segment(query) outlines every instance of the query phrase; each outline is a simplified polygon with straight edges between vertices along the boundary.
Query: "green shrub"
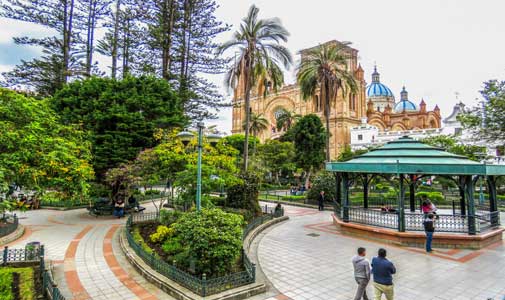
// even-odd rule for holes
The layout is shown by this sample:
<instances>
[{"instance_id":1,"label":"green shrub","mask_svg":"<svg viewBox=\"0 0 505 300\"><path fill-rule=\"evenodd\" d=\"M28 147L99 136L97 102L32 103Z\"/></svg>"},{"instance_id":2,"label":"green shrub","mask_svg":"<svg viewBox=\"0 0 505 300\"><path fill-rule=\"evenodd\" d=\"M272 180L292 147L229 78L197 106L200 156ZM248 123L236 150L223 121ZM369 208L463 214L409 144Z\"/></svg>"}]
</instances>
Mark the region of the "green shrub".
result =
<instances>
[{"instance_id":1,"label":"green shrub","mask_svg":"<svg viewBox=\"0 0 505 300\"><path fill-rule=\"evenodd\" d=\"M157 228L156 232L150 235L150 238L151 242L156 243L162 242L166 240L168 238L172 236L173 236L174 230L173 228L162 225L159 225Z\"/></svg>"},{"instance_id":2,"label":"green shrub","mask_svg":"<svg viewBox=\"0 0 505 300\"><path fill-rule=\"evenodd\" d=\"M160 211L160 223L165 226L169 226L174 223L180 218L183 213L179 211L173 210L168 210L164 209Z\"/></svg>"},{"instance_id":3,"label":"green shrub","mask_svg":"<svg viewBox=\"0 0 505 300\"><path fill-rule=\"evenodd\" d=\"M284 196L280 199L286 201L302 201L306 199L306 196L302 195L298 196L294 195L289 195L291 196Z\"/></svg>"},{"instance_id":4,"label":"green shrub","mask_svg":"<svg viewBox=\"0 0 505 300\"><path fill-rule=\"evenodd\" d=\"M19 290L20 300L31 300L36 298L36 295L34 285L34 273L32 267L26 267L24 268L0 268L0 299L5 300L13 300L14 296L12 292L13 273L18 273L20 277L19 284Z\"/></svg>"},{"instance_id":5,"label":"green shrub","mask_svg":"<svg viewBox=\"0 0 505 300\"><path fill-rule=\"evenodd\" d=\"M261 215L261 209L259 205L258 199L259 193L259 178L252 174L244 174L239 177L242 179L242 183L236 184L228 188L227 193L226 206L231 208L244 209L249 210L255 216Z\"/></svg>"},{"instance_id":6,"label":"green shrub","mask_svg":"<svg viewBox=\"0 0 505 300\"><path fill-rule=\"evenodd\" d=\"M156 254L154 250L149 247L149 246L144 240L142 236L138 227L134 227L132 232L131 233L134 240L137 244L139 244L144 251L149 254Z\"/></svg>"},{"instance_id":7,"label":"green shrub","mask_svg":"<svg viewBox=\"0 0 505 300\"><path fill-rule=\"evenodd\" d=\"M306 197L310 200L317 201L321 191L325 191L325 196L326 200L332 200L335 198L336 186L335 178L332 172L324 171L316 176L312 181L312 187L308 192Z\"/></svg>"},{"instance_id":8,"label":"green shrub","mask_svg":"<svg viewBox=\"0 0 505 300\"><path fill-rule=\"evenodd\" d=\"M424 192L432 192L436 191L434 187L425 185L420 185L417 187L417 191Z\"/></svg>"},{"instance_id":9,"label":"green shrub","mask_svg":"<svg viewBox=\"0 0 505 300\"><path fill-rule=\"evenodd\" d=\"M173 226L177 240L168 239L162 248L168 250L174 248L177 250L183 249L177 256L178 264L183 264L188 270L191 262L194 262L195 271L198 275L205 273L209 277L221 276L230 272L238 259L240 258L242 246L242 237L244 221L241 215L227 213L219 209L203 209L199 212L191 212L183 214ZM176 243L180 243L181 247L177 247Z\"/></svg>"},{"instance_id":10,"label":"green shrub","mask_svg":"<svg viewBox=\"0 0 505 300\"><path fill-rule=\"evenodd\" d=\"M379 192L386 193L392 191L390 190L394 190L395 189L391 187L389 183L377 183L375 186L375 187L374 191Z\"/></svg>"},{"instance_id":11,"label":"green shrub","mask_svg":"<svg viewBox=\"0 0 505 300\"><path fill-rule=\"evenodd\" d=\"M89 195L91 198L95 198L104 197L108 198L111 196L111 192L110 188L106 185L98 183L93 182L91 183L90 184Z\"/></svg>"},{"instance_id":12,"label":"green shrub","mask_svg":"<svg viewBox=\"0 0 505 300\"><path fill-rule=\"evenodd\" d=\"M230 213L237 214L242 216L247 223L256 217L254 213L249 210L243 209L239 209L227 207L225 207L221 209L228 213Z\"/></svg>"},{"instance_id":13,"label":"green shrub","mask_svg":"<svg viewBox=\"0 0 505 300\"><path fill-rule=\"evenodd\" d=\"M14 298L14 294L13 296L11 289L13 277L11 272L9 272L8 269L0 269L0 299L11 300L15 299Z\"/></svg>"},{"instance_id":14,"label":"green shrub","mask_svg":"<svg viewBox=\"0 0 505 300\"><path fill-rule=\"evenodd\" d=\"M436 204L440 204L444 202L445 202L445 198L441 192L430 192L422 191L416 193L416 198L420 198L424 196L425 196L432 202Z\"/></svg>"},{"instance_id":15,"label":"green shrub","mask_svg":"<svg viewBox=\"0 0 505 300\"><path fill-rule=\"evenodd\" d=\"M160 195L161 193L161 191L156 189L149 189L151 190L146 190L144 193L144 195Z\"/></svg>"}]
</instances>

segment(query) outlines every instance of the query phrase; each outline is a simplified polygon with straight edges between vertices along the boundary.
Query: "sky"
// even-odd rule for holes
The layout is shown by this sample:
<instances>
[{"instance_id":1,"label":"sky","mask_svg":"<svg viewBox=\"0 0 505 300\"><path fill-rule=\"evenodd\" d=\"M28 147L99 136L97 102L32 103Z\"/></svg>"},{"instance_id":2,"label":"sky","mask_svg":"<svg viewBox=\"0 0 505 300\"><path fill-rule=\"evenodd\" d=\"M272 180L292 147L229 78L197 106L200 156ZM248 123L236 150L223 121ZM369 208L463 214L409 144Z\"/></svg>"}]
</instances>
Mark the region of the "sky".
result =
<instances>
[{"instance_id":1,"label":"sky","mask_svg":"<svg viewBox=\"0 0 505 300\"><path fill-rule=\"evenodd\" d=\"M381 75L381 82L387 85L398 99L402 86L406 86L410 100L417 104L424 98L430 110L438 103L443 117L447 117L458 100L470 106L476 105L483 82L492 79L505 80L505 19L503 15L505 0L485 0L481 1L467 0L355 0L351 1L319 0L304 1L290 0L216 0L220 6L217 12L217 18L232 26L232 30L218 37L218 41L225 41L229 39L252 3L260 8L260 18L279 17L291 35L286 45L294 55L300 50L331 40L349 41L359 52L359 60L364 70L367 82L371 82L371 75L375 62ZM42 34L45 30L29 25L0 18L0 71L9 70L22 59L27 59L38 54L37 50L13 45L12 36ZM206 122L217 125L222 131L229 132L231 128L231 109L225 109L219 112L219 119ZM223 75L212 76L213 81L222 86ZM293 67L286 76L288 83L294 82ZM231 98L223 87L223 92L227 98ZM457 101L455 93L459 93Z\"/></svg>"}]
</instances>

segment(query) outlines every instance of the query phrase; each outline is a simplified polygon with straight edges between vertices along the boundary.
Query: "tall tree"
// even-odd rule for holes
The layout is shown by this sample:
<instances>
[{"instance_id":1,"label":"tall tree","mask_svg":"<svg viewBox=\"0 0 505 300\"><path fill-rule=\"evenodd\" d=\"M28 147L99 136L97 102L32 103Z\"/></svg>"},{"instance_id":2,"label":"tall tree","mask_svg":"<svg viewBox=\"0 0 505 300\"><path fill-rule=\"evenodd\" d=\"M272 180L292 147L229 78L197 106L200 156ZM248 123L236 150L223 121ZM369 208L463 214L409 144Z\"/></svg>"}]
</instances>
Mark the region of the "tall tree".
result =
<instances>
[{"instance_id":1,"label":"tall tree","mask_svg":"<svg viewBox=\"0 0 505 300\"><path fill-rule=\"evenodd\" d=\"M137 6L135 0L117 0L114 4L115 7L108 20L104 25L108 30L104 35L102 39L98 41L96 49L98 53L111 57L111 77L114 78L120 77L125 78L130 75L155 75L154 68L155 63L152 58L152 53L148 44L147 33L147 28L148 24L144 23L142 15L142 6Z\"/></svg>"},{"instance_id":2,"label":"tall tree","mask_svg":"<svg viewBox=\"0 0 505 300\"><path fill-rule=\"evenodd\" d=\"M185 125L186 119L183 114L182 102L166 81L152 77L142 77L138 78L128 77L122 80L116 80L92 77L87 80L72 82L59 91L52 99L53 106L66 124L82 124L83 128L90 133L93 155L93 164L97 177L101 180L106 171L130 160L135 158L141 150L157 145L159 142L154 135L161 128L166 128Z\"/></svg>"},{"instance_id":3,"label":"tall tree","mask_svg":"<svg viewBox=\"0 0 505 300\"><path fill-rule=\"evenodd\" d=\"M505 118L503 117L505 114L505 81L491 80L484 83L484 89L480 92L484 100L482 105L475 107L459 117L464 126L472 132L477 137L493 143L505 140Z\"/></svg>"},{"instance_id":4,"label":"tall tree","mask_svg":"<svg viewBox=\"0 0 505 300\"><path fill-rule=\"evenodd\" d=\"M88 181L93 178L93 170L90 163L91 157L91 146L85 133L76 126L61 125L58 114L51 109L47 99L40 100L25 96L7 89L0 88L0 189L8 184L15 184L24 188L35 191L40 195L49 190L55 191L64 200L85 196L89 187Z\"/></svg>"},{"instance_id":5,"label":"tall tree","mask_svg":"<svg viewBox=\"0 0 505 300\"><path fill-rule=\"evenodd\" d=\"M279 19L275 18L271 19L258 19L259 10L255 5L251 6L247 15L242 21L239 30L235 32L234 37L229 41L220 46L218 53L223 54L226 50L233 49L239 51L239 58L235 65L231 67L226 76L226 84L231 88L237 88L238 82L244 83L244 106L246 118L244 149L244 170L247 171L249 153L248 149L250 129L250 101L251 91L254 86L265 83L265 81L258 82L259 79L270 78L271 85L276 90L283 82L283 75L280 71L280 64L287 68L289 67L292 61L291 55L287 49L279 43L282 41L286 42L289 35L288 31L283 27Z\"/></svg>"},{"instance_id":6,"label":"tall tree","mask_svg":"<svg viewBox=\"0 0 505 300\"><path fill-rule=\"evenodd\" d=\"M211 118L215 117L214 111L227 105L219 91L218 87L207 79L205 74L220 74L225 72L228 60L214 54L219 46L215 41L216 36L229 30L229 26L216 19L215 12L218 6L215 0L180 0L179 11L179 17L175 25L173 60L171 66L173 74L176 76L181 96L185 102L185 109L189 116L195 119Z\"/></svg>"},{"instance_id":7,"label":"tall tree","mask_svg":"<svg viewBox=\"0 0 505 300\"><path fill-rule=\"evenodd\" d=\"M97 27L104 18L111 15L111 8L112 0L79 0L77 7L78 9L83 12L83 16L80 26L82 31L86 32L86 36L84 39L84 45L85 61L84 74L87 76L92 76L93 56L95 49L95 31Z\"/></svg>"},{"instance_id":8,"label":"tall tree","mask_svg":"<svg viewBox=\"0 0 505 300\"><path fill-rule=\"evenodd\" d=\"M277 118L276 123L277 130L282 130L280 129L284 128L288 131L292 126L301 116L294 111L289 111L285 109L283 109L281 113Z\"/></svg>"},{"instance_id":9,"label":"tall tree","mask_svg":"<svg viewBox=\"0 0 505 300\"><path fill-rule=\"evenodd\" d=\"M348 49L349 42L344 42L335 44L324 44L309 50L305 53L303 53L303 57L297 73L297 80L301 90L303 99L313 99L317 92L320 99L324 99L324 110L326 125L326 160L330 162L330 116L331 102L336 100L339 88L345 98L348 92L354 93L357 89L357 83L352 74L348 69L347 63L350 57Z\"/></svg>"},{"instance_id":10,"label":"tall tree","mask_svg":"<svg viewBox=\"0 0 505 300\"><path fill-rule=\"evenodd\" d=\"M268 121L262 114L258 114L252 113L251 116L249 126L249 130L252 134L253 137L257 137L258 134L268 128ZM247 124L244 122L243 126L245 131L245 128Z\"/></svg>"},{"instance_id":11,"label":"tall tree","mask_svg":"<svg viewBox=\"0 0 505 300\"><path fill-rule=\"evenodd\" d=\"M295 147L295 160L297 165L305 171L306 187L309 183L311 174L322 166L325 158L324 151L325 145L326 133L319 117L313 114L309 114L301 118L290 131L290 135L293 139Z\"/></svg>"},{"instance_id":12,"label":"tall tree","mask_svg":"<svg viewBox=\"0 0 505 300\"><path fill-rule=\"evenodd\" d=\"M279 177L283 174L288 174L296 170L296 166L294 162L295 154L295 149L293 143L289 142L281 142L277 140L268 140L263 144L258 147L258 152L260 157L262 161L271 173L272 173L276 183L280 184Z\"/></svg>"},{"instance_id":13,"label":"tall tree","mask_svg":"<svg viewBox=\"0 0 505 300\"><path fill-rule=\"evenodd\" d=\"M54 30L57 34L53 36L38 38L32 38L26 37L14 38L15 44L37 46L42 47L44 55L31 61L23 61L11 71L3 74L6 79L4 84L8 86L26 86L35 90L43 95L49 95L66 83L69 77L78 73L81 67L75 56L79 39L78 35L73 31L76 20L80 17L77 13L74 0L21 1L17 0L5 0L0 8L0 17L3 17L39 25Z\"/></svg>"},{"instance_id":14,"label":"tall tree","mask_svg":"<svg viewBox=\"0 0 505 300\"><path fill-rule=\"evenodd\" d=\"M486 154L486 147L459 143L456 138L451 136L441 135L439 136L428 137L422 140L422 142L432 146L438 147L442 148L451 153L465 156L474 161L479 161L485 158Z\"/></svg>"}]
</instances>

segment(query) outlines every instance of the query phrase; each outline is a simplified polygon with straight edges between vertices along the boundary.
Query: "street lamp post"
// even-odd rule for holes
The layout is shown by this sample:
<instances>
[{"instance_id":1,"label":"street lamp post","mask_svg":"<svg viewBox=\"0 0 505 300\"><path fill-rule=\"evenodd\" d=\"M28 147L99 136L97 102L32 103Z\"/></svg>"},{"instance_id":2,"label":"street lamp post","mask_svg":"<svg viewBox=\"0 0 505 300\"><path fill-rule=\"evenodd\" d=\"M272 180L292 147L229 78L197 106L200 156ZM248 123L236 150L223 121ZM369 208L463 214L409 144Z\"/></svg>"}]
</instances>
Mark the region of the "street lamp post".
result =
<instances>
[{"instance_id":1,"label":"street lamp post","mask_svg":"<svg viewBox=\"0 0 505 300\"><path fill-rule=\"evenodd\" d=\"M201 211L201 199L202 173L202 151L203 135L204 123L202 122L198 122L197 126L198 130L198 150L197 171L197 182L196 201L196 205L197 211Z\"/></svg>"},{"instance_id":2,"label":"street lamp post","mask_svg":"<svg viewBox=\"0 0 505 300\"><path fill-rule=\"evenodd\" d=\"M205 127L203 122L197 122L198 138L198 142L197 147L198 151L197 166L197 171L196 202L196 206L197 212L201 210L202 171L202 161L203 143L203 139L204 131ZM188 144L194 137L193 133L187 131L183 131L176 135L182 141L185 146L189 145ZM215 146L221 137L217 134L207 134L207 139L213 147Z\"/></svg>"}]
</instances>

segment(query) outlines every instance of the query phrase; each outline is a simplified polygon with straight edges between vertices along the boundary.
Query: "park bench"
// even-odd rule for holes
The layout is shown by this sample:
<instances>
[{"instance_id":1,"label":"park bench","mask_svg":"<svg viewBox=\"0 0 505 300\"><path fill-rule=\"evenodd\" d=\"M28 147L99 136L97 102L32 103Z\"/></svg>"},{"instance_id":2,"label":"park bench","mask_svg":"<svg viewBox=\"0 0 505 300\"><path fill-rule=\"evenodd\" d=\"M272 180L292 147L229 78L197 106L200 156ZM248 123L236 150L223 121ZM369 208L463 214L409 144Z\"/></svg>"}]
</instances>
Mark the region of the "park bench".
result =
<instances>
[{"instance_id":1,"label":"park bench","mask_svg":"<svg viewBox=\"0 0 505 300\"><path fill-rule=\"evenodd\" d=\"M94 215L95 217L107 215L112 215L114 211L114 206L109 199L105 198L101 198L93 204L93 206L87 208L90 215ZM146 208L139 205L138 201L130 202L126 203L124 210L125 214L132 212L143 212Z\"/></svg>"}]
</instances>

